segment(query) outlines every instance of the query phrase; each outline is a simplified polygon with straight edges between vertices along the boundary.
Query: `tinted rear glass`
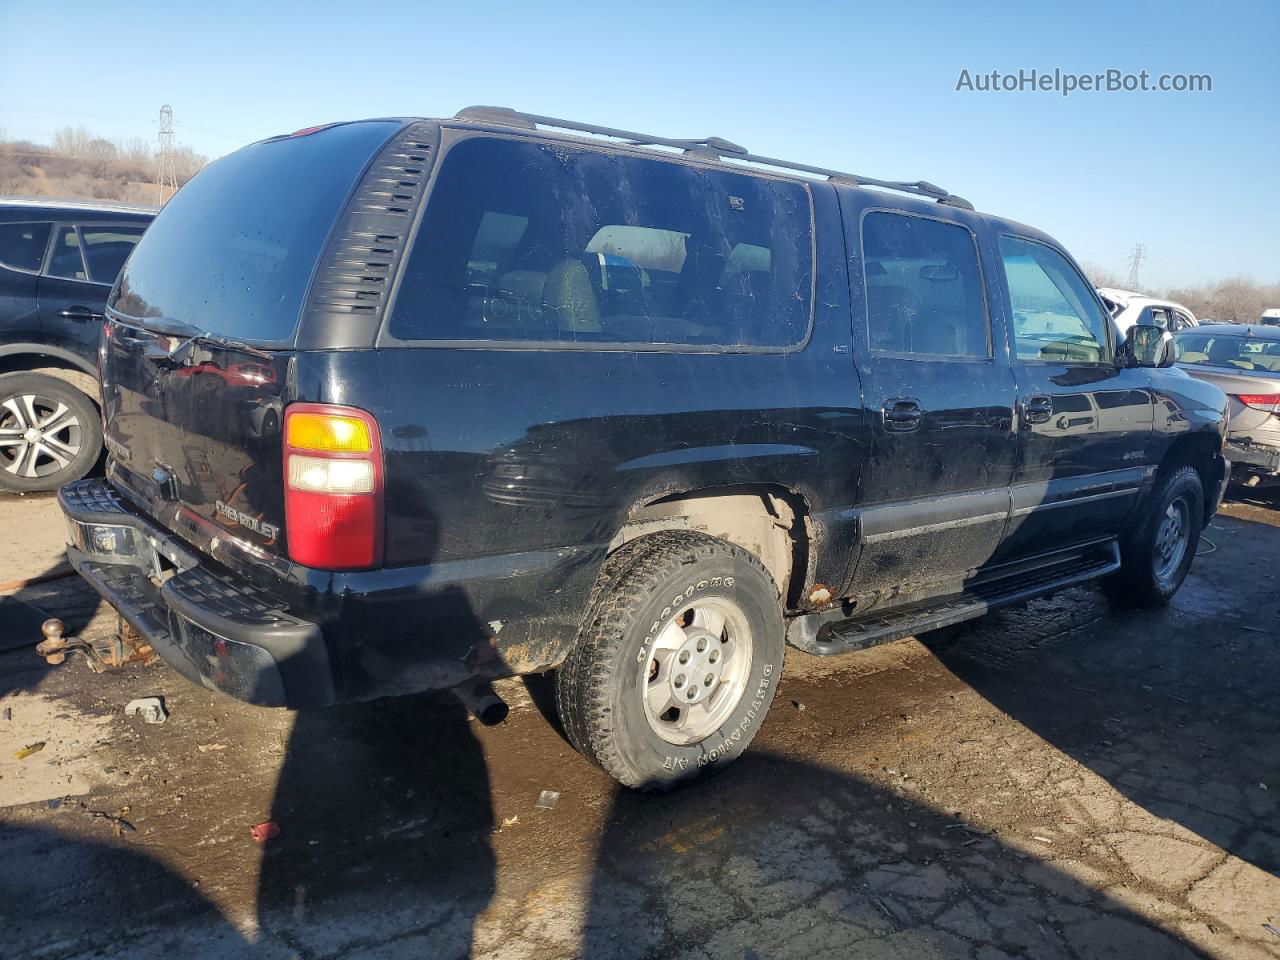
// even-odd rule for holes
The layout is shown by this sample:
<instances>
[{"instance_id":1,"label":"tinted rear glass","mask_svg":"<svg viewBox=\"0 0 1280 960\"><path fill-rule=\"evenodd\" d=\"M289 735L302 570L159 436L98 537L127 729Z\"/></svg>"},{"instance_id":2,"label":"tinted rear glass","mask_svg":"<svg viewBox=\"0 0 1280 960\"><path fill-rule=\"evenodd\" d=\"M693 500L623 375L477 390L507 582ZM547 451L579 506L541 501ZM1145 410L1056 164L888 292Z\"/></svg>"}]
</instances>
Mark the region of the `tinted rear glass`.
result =
<instances>
[{"instance_id":1,"label":"tinted rear glass","mask_svg":"<svg viewBox=\"0 0 1280 960\"><path fill-rule=\"evenodd\" d=\"M35 271L39 269L45 253L51 226L49 223L2 223L0 227L0 264L28 271Z\"/></svg>"},{"instance_id":2,"label":"tinted rear glass","mask_svg":"<svg viewBox=\"0 0 1280 960\"><path fill-rule=\"evenodd\" d=\"M458 143L446 155L405 270L388 332L401 340L520 341L782 348L803 341L809 325L812 260L811 212L808 191L798 183L675 162L526 141L474 138Z\"/></svg>"},{"instance_id":3,"label":"tinted rear glass","mask_svg":"<svg viewBox=\"0 0 1280 960\"><path fill-rule=\"evenodd\" d=\"M935 220L887 212L871 212L863 221L863 247L867 289L869 338L873 349L893 353L942 357L987 358L990 354L985 297L975 237L967 227Z\"/></svg>"},{"instance_id":4,"label":"tinted rear glass","mask_svg":"<svg viewBox=\"0 0 1280 960\"><path fill-rule=\"evenodd\" d=\"M215 162L190 181L165 205L126 264L112 307L121 313L135 318L162 317L236 339L263 342L287 341L292 337L308 285L329 232L359 176L376 151L401 126L392 120L339 125L308 135L253 144Z\"/></svg>"},{"instance_id":5,"label":"tinted rear glass","mask_svg":"<svg viewBox=\"0 0 1280 960\"><path fill-rule=\"evenodd\" d=\"M145 230L144 226L90 224L81 226L80 233L84 255L91 278L96 283L112 284L124 263Z\"/></svg>"}]
</instances>

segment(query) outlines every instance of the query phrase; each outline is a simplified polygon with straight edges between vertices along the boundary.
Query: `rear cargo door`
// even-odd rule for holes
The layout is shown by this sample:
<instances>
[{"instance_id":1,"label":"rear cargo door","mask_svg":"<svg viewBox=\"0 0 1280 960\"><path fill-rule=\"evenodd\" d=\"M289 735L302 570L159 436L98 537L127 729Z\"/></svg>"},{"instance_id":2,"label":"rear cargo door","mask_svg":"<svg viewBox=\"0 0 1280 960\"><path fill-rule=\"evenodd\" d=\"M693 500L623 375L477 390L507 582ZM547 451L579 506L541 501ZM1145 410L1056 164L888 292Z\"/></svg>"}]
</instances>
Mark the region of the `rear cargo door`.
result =
<instances>
[{"instance_id":1,"label":"rear cargo door","mask_svg":"<svg viewBox=\"0 0 1280 960\"><path fill-rule=\"evenodd\" d=\"M392 120L338 125L254 144L215 162L182 188L160 213L128 261L108 308L104 370L106 441L113 460L108 476L164 523L207 550L215 538L228 536L275 555L285 553L280 430L286 403L319 397L330 385L291 383L293 345L309 285L330 233L369 162L402 124Z\"/></svg>"}]
</instances>

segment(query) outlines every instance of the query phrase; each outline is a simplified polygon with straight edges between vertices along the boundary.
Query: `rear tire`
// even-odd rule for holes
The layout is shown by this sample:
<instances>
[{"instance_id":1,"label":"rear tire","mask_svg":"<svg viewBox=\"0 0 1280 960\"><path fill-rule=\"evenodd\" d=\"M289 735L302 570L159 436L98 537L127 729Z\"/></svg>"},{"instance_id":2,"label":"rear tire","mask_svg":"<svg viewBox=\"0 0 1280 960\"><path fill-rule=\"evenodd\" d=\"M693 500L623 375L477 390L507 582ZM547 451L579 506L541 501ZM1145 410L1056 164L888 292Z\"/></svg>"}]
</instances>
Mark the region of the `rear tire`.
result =
<instances>
[{"instance_id":1,"label":"rear tire","mask_svg":"<svg viewBox=\"0 0 1280 960\"><path fill-rule=\"evenodd\" d=\"M1132 529L1121 541L1121 570L1102 582L1104 590L1113 603L1125 607L1151 608L1165 605L1179 589L1191 567L1199 542L1204 514L1204 492L1199 473L1191 466L1181 466L1162 476L1142 508L1143 512Z\"/></svg>"},{"instance_id":2,"label":"rear tire","mask_svg":"<svg viewBox=\"0 0 1280 960\"><path fill-rule=\"evenodd\" d=\"M625 545L606 561L579 638L556 676L557 708L571 744L621 783L637 789L658 790L719 770L742 753L762 725L780 678L784 652L784 629L778 588L757 558L735 545L698 533L677 530L640 538Z\"/></svg>"},{"instance_id":3,"label":"rear tire","mask_svg":"<svg viewBox=\"0 0 1280 960\"><path fill-rule=\"evenodd\" d=\"M96 464L101 454L103 440L99 413L96 406L84 393L60 379L45 375L19 372L0 375L0 490L15 492L49 491L84 477Z\"/></svg>"}]
</instances>

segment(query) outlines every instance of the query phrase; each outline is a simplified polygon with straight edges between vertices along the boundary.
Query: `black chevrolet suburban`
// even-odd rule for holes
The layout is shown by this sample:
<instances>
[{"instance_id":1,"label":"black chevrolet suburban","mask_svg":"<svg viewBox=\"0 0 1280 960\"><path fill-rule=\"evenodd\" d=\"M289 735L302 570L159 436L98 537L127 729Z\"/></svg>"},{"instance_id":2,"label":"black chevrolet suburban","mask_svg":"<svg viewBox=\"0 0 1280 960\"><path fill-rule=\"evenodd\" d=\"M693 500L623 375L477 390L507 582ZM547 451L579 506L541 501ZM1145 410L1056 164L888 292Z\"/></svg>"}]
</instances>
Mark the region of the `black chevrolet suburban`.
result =
<instances>
[{"instance_id":1,"label":"black chevrolet suburban","mask_svg":"<svg viewBox=\"0 0 1280 960\"><path fill-rule=\"evenodd\" d=\"M0 198L0 491L21 492L52 490L85 476L100 460L102 449L96 363L105 303L120 269L156 212L151 208L30 198Z\"/></svg>"},{"instance_id":2,"label":"black chevrolet suburban","mask_svg":"<svg viewBox=\"0 0 1280 960\"><path fill-rule=\"evenodd\" d=\"M1144 606L1165 602L1183 581L1225 483L1223 392L1173 368L1169 334L1148 326L1119 339L1097 294L1070 256L1045 233L989 215L928 182L889 182L762 157L722 139L666 139L484 106L446 120L384 119L326 125L250 145L202 170L160 213L115 285L101 339L108 477L63 488L71 563L174 668L192 680L258 705L308 707L436 689L472 690L494 678L554 670L560 718L572 744L627 786L658 788L724 765L746 749L775 696L787 643L810 655L840 654L978 616L991 608L1098 578L1112 598Z\"/></svg>"}]
</instances>

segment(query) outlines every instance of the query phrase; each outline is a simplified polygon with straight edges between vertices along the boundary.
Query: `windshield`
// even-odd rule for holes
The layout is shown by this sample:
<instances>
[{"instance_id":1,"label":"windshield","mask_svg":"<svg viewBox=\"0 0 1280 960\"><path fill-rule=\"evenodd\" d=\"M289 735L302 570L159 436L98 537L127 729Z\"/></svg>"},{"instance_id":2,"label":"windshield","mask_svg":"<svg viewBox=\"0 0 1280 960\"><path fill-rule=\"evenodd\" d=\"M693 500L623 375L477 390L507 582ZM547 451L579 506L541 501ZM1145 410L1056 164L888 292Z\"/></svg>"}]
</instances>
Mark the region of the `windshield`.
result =
<instances>
[{"instance_id":1,"label":"windshield","mask_svg":"<svg viewBox=\"0 0 1280 960\"><path fill-rule=\"evenodd\" d=\"M1179 334L1175 339L1175 355L1177 362L1184 364L1224 367L1247 371L1280 372L1280 340L1262 340L1242 336L1213 334L1199 332Z\"/></svg>"},{"instance_id":2,"label":"windshield","mask_svg":"<svg viewBox=\"0 0 1280 960\"><path fill-rule=\"evenodd\" d=\"M267 344L291 340L310 279L332 226L371 157L400 125L391 120L336 125L308 135L257 142L215 162L187 183L163 208L129 259L111 303L112 309L130 319L158 318L227 338Z\"/></svg>"}]
</instances>

